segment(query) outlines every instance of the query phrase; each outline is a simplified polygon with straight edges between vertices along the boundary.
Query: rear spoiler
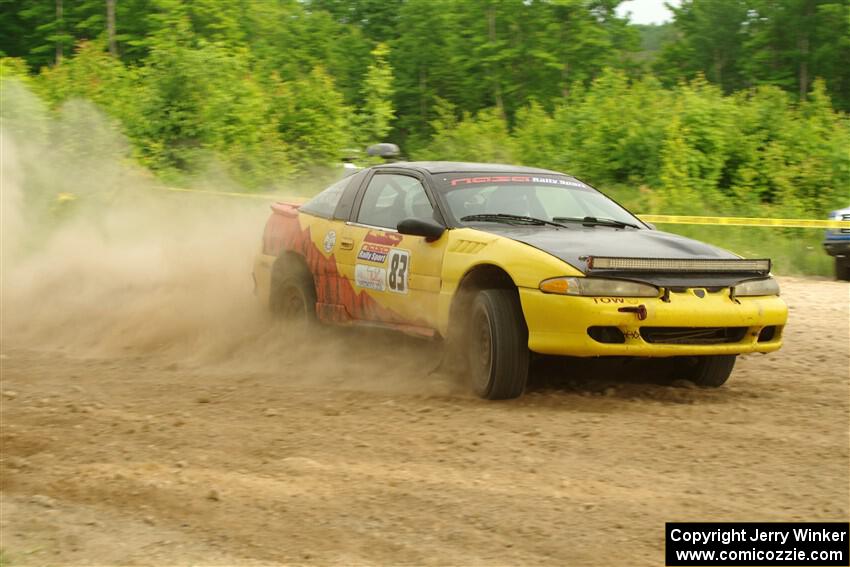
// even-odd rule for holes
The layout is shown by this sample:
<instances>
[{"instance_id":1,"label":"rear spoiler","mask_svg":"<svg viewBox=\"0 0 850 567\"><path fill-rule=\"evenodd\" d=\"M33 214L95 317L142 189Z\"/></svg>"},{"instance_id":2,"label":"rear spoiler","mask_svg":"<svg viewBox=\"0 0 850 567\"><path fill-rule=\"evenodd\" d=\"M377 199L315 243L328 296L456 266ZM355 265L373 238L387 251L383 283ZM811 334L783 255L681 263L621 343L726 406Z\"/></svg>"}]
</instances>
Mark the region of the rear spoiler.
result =
<instances>
[{"instance_id":1,"label":"rear spoiler","mask_svg":"<svg viewBox=\"0 0 850 567\"><path fill-rule=\"evenodd\" d=\"M771 259L732 259L670 258L643 258L588 256L586 260L586 271L587 275L616 272L620 273L633 272L637 273L682 274L738 274L742 273L757 274L766 276L770 273L771 265Z\"/></svg>"},{"instance_id":2,"label":"rear spoiler","mask_svg":"<svg viewBox=\"0 0 850 567\"><path fill-rule=\"evenodd\" d=\"M307 200L305 199L298 200L296 199L291 199L291 200L275 202L271 204L271 208L275 214L280 214L284 216L294 217L298 215L298 210L302 204Z\"/></svg>"}]
</instances>

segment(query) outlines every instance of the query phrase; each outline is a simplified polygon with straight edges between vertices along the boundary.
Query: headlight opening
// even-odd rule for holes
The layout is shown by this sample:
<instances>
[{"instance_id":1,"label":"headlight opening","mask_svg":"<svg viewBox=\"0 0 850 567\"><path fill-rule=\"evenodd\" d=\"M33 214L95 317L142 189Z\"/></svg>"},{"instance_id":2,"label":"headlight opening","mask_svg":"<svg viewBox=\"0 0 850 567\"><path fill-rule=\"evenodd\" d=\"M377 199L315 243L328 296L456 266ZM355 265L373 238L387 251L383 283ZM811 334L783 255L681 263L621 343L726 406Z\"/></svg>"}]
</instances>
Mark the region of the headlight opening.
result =
<instances>
[{"instance_id":1,"label":"headlight opening","mask_svg":"<svg viewBox=\"0 0 850 567\"><path fill-rule=\"evenodd\" d=\"M746 281L736 284L732 289L732 297L772 296L776 296L780 295L780 289L777 281L773 277Z\"/></svg>"},{"instance_id":2,"label":"headlight opening","mask_svg":"<svg viewBox=\"0 0 850 567\"><path fill-rule=\"evenodd\" d=\"M585 277L557 277L544 280L539 284L539 288L543 293L566 295L598 297L657 297L661 294L657 287L647 284L625 280Z\"/></svg>"}]
</instances>

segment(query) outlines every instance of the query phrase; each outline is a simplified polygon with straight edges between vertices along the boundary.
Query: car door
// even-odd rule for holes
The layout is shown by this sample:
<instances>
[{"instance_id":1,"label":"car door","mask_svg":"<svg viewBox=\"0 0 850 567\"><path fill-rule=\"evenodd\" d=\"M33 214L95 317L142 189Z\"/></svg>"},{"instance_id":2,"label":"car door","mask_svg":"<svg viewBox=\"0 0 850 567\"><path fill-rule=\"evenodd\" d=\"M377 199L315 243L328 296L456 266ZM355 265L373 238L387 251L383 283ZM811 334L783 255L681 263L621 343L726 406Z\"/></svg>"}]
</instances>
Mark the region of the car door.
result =
<instances>
[{"instance_id":1,"label":"car door","mask_svg":"<svg viewBox=\"0 0 850 567\"><path fill-rule=\"evenodd\" d=\"M419 174L402 170L377 170L371 175L355 202L350 219L342 234L341 247L350 249L350 253L339 258L343 272L352 282L361 299L353 305L351 316L362 321L406 325L423 329L435 329L437 325L437 305L441 284L441 269L447 236L428 243L424 237L399 234L396 227L402 219L414 217L433 220L440 217L435 212L435 204L424 185L424 178Z\"/></svg>"}]
</instances>

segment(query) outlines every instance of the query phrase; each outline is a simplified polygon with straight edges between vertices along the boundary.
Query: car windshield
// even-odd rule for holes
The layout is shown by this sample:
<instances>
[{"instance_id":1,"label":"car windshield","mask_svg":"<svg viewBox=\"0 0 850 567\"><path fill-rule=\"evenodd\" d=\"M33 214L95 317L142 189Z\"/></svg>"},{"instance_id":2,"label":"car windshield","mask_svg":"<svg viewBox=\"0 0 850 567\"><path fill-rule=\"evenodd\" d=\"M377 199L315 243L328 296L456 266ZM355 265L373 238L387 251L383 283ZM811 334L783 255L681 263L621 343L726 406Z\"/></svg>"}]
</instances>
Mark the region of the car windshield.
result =
<instances>
[{"instance_id":1,"label":"car windshield","mask_svg":"<svg viewBox=\"0 0 850 567\"><path fill-rule=\"evenodd\" d=\"M569 176L554 174L533 174L453 173L434 176L453 216L463 223L478 222L523 222L544 221L537 224L583 222L594 221L607 226L644 226L632 214L591 187Z\"/></svg>"}]
</instances>

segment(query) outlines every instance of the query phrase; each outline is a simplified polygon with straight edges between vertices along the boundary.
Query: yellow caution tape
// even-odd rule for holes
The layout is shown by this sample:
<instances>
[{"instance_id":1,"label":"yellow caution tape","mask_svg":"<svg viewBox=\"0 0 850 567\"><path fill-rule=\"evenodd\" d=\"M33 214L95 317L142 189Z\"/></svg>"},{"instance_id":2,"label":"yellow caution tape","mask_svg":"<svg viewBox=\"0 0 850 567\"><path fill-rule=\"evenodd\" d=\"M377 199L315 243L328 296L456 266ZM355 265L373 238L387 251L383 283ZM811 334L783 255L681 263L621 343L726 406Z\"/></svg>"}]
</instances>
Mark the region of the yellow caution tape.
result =
<instances>
[{"instance_id":1,"label":"yellow caution tape","mask_svg":"<svg viewBox=\"0 0 850 567\"><path fill-rule=\"evenodd\" d=\"M647 222L663 224L710 225L744 226L755 227L815 228L820 229L837 229L841 228L850 229L850 221L799 219L785 219L738 217L677 216L672 215L638 215L640 219Z\"/></svg>"},{"instance_id":2,"label":"yellow caution tape","mask_svg":"<svg viewBox=\"0 0 850 567\"><path fill-rule=\"evenodd\" d=\"M307 201L308 197L288 196L284 196L271 194L230 192L217 191L194 189L171 187L155 187L156 190L190 193L198 193L210 195L230 197L261 199L267 202L276 202L303 203Z\"/></svg>"},{"instance_id":3,"label":"yellow caution tape","mask_svg":"<svg viewBox=\"0 0 850 567\"><path fill-rule=\"evenodd\" d=\"M285 197L268 194L261 194L215 191L173 187L154 187L154 189L165 191L191 193L196 193L220 196L224 196L242 198L247 198L262 199L268 201L283 200L287 199Z\"/></svg>"},{"instance_id":4,"label":"yellow caution tape","mask_svg":"<svg viewBox=\"0 0 850 567\"><path fill-rule=\"evenodd\" d=\"M784 219L741 217L720 217L641 214L637 217L646 222L664 224L702 225L717 225L755 227L811 228L820 229L850 229L850 221L802 219ZM307 198L299 197L289 197L277 195L227 192L171 187L156 187L156 189L167 191L204 194L229 197L262 199L268 201L304 202Z\"/></svg>"},{"instance_id":5,"label":"yellow caution tape","mask_svg":"<svg viewBox=\"0 0 850 567\"><path fill-rule=\"evenodd\" d=\"M76 200L77 196L73 193L62 192L57 194L56 199L57 202L66 202Z\"/></svg>"}]
</instances>

